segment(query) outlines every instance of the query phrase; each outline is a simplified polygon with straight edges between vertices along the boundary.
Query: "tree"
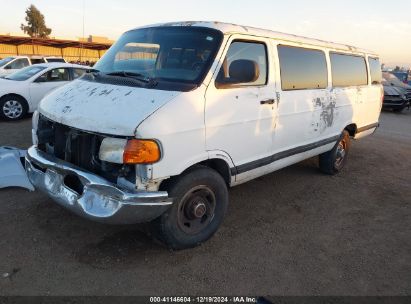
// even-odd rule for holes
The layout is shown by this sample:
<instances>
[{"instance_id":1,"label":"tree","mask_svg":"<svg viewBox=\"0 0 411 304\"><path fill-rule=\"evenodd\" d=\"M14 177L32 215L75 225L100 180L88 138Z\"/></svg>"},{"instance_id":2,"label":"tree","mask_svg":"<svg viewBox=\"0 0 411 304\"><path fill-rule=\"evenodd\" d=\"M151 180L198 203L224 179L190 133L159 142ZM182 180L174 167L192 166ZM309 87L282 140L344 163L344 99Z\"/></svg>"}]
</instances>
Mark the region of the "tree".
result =
<instances>
[{"instance_id":1,"label":"tree","mask_svg":"<svg viewBox=\"0 0 411 304\"><path fill-rule=\"evenodd\" d=\"M46 38L51 34L52 30L46 26L45 21L44 15L33 5L31 5L25 10L26 15L25 19L27 23L27 25L23 24L21 24L21 30L22 30L31 37L38 38Z\"/></svg>"}]
</instances>

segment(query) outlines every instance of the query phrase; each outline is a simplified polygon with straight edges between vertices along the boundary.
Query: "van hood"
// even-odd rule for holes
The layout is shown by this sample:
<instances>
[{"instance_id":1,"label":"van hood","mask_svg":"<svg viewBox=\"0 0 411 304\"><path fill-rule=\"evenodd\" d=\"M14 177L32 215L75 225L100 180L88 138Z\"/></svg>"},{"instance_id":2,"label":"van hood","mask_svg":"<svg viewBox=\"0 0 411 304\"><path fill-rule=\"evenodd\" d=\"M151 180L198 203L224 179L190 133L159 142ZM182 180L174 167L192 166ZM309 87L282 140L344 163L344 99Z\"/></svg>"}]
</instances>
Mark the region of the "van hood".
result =
<instances>
[{"instance_id":1,"label":"van hood","mask_svg":"<svg viewBox=\"0 0 411 304\"><path fill-rule=\"evenodd\" d=\"M54 91L45 97L41 102L39 106L39 112L46 117L58 123L86 131L121 136L135 136L135 131L138 125L157 110L180 94L182 92L166 91L98 83L86 81L79 79Z\"/></svg>"}]
</instances>

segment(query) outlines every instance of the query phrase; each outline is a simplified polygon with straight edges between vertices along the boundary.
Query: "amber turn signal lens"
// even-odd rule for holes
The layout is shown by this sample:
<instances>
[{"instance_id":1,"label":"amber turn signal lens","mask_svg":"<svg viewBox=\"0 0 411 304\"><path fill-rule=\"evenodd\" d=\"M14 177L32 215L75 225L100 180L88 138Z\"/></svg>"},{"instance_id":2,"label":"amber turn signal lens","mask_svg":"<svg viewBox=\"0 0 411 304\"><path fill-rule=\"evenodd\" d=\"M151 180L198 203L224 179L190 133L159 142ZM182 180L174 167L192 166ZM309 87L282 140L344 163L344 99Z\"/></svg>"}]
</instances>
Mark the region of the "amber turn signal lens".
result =
<instances>
[{"instance_id":1,"label":"amber turn signal lens","mask_svg":"<svg viewBox=\"0 0 411 304\"><path fill-rule=\"evenodd\" d=\"M134 139L128 141L124 150L123 159L123 164L147 164L154 163L160 160L161 155L159 146L155 141L151 140L144 140Z\"/></svg>"}]
</instances>

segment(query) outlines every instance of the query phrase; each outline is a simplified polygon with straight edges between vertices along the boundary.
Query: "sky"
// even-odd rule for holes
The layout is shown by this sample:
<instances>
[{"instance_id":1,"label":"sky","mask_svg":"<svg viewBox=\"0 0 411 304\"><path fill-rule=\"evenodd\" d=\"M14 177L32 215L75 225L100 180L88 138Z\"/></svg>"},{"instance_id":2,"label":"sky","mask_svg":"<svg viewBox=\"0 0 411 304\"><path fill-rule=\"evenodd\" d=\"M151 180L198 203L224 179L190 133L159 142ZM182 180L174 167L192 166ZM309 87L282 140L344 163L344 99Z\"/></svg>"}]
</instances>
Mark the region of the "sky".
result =
<instances>
[{"instance_id":1,"label":"sky","mask_svg":"<svg viewBox=\"0 0 411 304\"><path fill-rule=\"evenodd\" d=\"M411 67L411 1L407 0L393 3L386 0L285 0L173 0L151 0L145 1L129 0L0 0L0 7L7 9L0 19L0 33L21 33L20 24L24 22L25 10L30 4L34 4L45 16L47 26L53 28L52 36L76 39L83 36L83 11L85 19L85 37L89 35L104 36L114 40L127 30L143 25L173 21L207 20L227 22L257 27L357 46L377 52L388 66L400 66Z\"/></svg>"}]
</instances>

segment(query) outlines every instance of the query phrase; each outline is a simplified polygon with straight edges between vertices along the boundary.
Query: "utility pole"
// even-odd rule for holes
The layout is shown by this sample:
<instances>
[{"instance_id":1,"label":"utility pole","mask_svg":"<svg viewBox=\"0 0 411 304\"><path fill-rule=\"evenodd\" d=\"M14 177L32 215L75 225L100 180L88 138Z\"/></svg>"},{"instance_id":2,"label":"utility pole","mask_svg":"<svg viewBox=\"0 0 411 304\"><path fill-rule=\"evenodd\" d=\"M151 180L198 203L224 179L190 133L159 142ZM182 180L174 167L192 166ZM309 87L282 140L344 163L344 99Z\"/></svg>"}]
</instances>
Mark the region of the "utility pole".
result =
<instances>
[{"instance_id":1,"label":"utility pole","mask_svg":"<svg viewBox=\"0 0 411 304\"><path fill-rule=\"evenodd\" d=\"M85 39L85 0L83 0L83 16L82 33L82 40L80 52L80 61L82 61L83 50Z\"/></svg>"}]
</instances>

